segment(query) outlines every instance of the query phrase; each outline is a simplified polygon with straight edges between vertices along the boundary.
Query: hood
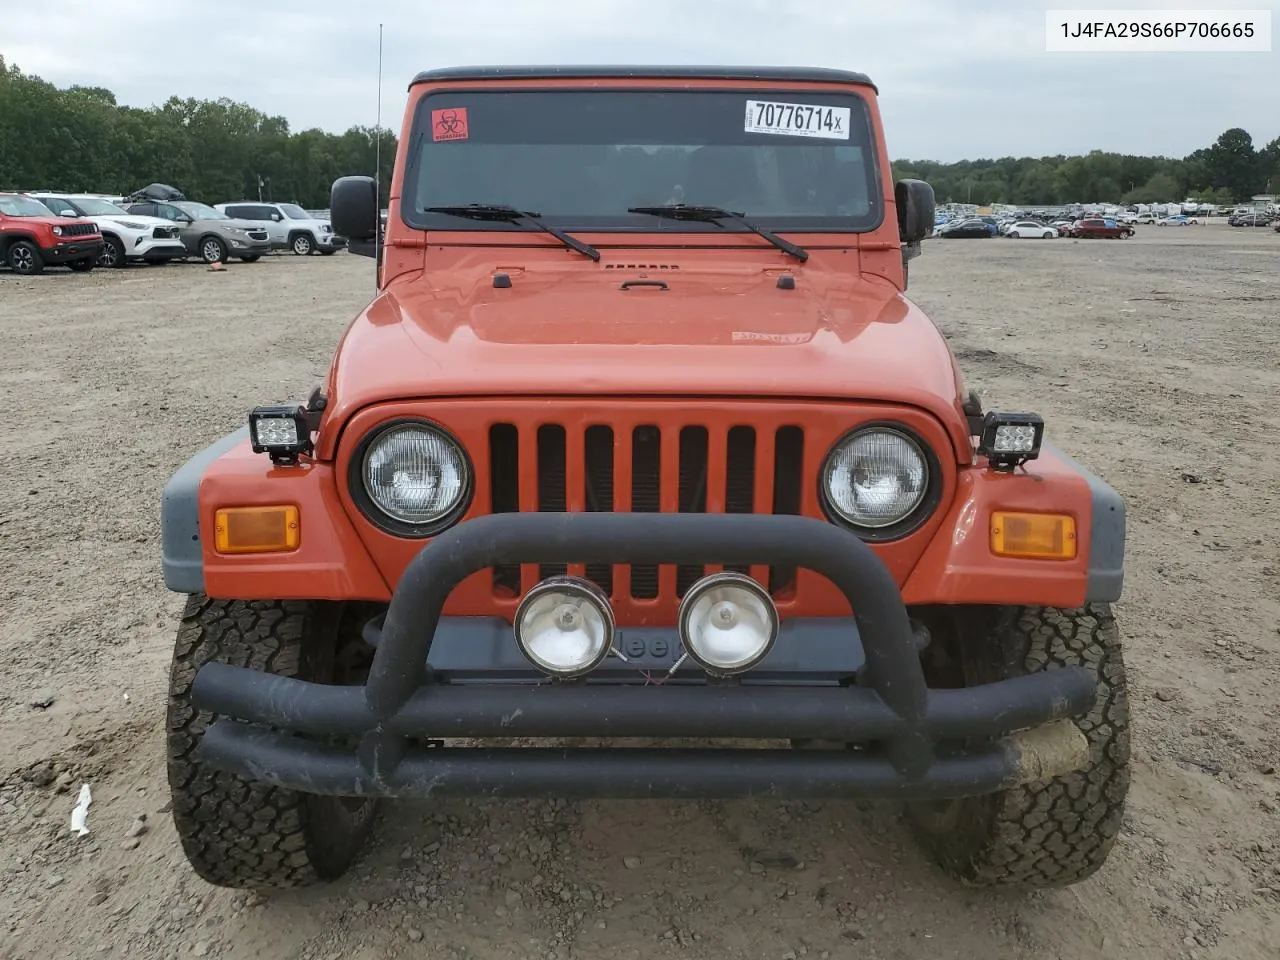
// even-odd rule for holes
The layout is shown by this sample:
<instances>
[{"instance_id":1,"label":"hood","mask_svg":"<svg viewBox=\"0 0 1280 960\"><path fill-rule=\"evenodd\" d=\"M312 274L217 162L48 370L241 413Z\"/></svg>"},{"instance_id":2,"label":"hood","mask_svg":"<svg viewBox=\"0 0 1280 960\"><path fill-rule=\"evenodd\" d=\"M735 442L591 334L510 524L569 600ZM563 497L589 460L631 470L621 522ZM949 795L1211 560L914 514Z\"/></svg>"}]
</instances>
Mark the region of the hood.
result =
<instances>
[{"instance_id":1,"label":"hood","mask_svg":"<svg viewBox=\"0 0 1280 960\"><path fill-rule=\"evenodd\" d=\"M822 251L794 269L736 263L721 266L585 264L493 269L492 262L474 269L420 272L399 277L354 321L344 337L333 372L330 416L343 417L372 402L430 396L576 395L756 396L801 399L881 400L928 408L944 423L963 422L958 406L961 387L950 351L934 324L887 281L857 273L857 251ZM507 273L511 286L494 288L494 274ZM794 277L793 289L778 286L782 275ZM819 258L842 269L822 269Z\"/></svg>"},{"instance_id":2,"label":"hood","mask_svg":"<svg viewBox=\"0 0 1280 960\"><path fill-rule=\"evenodd\" d=\"M177 226L174 222L164 218L130 214L126 212L118 215L94 215L90 220L115 223L121 223L125 222L138 223L150 228L160 226L170 227Z\"/></svg>"},{"instance_id":3,"label":"hood","mask_svg":"<svg viewBox=\"0 0 1280 960\"><path fill-rule=\"evenodd\" d=\"M72 225L87 225L97 230L98 226L92 218L76 217L56 216L12 216L8 218L13 222L53 227Z\"/></svg>"}]
</instances>

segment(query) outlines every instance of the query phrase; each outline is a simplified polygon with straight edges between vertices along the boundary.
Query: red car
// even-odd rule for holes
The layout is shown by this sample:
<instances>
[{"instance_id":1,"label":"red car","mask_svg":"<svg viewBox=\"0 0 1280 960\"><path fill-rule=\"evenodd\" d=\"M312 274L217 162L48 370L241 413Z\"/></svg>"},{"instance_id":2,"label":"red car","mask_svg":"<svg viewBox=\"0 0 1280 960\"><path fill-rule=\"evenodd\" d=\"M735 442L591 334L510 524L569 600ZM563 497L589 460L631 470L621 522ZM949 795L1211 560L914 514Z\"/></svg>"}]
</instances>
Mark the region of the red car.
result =
<instances>
[{"instance_id":1,"label":"red car","mask_svg":"<svg viewBox=\"0 0 1280 960\"><path fill-rule=\"evenodd\" d=\"M22 194L0 193L0 259L17 274L32 275L41 273L46 265L65 265L74 271L85 272L92 270L104 248L104 241L96 224L91 221L57 216L42 203Z\"/></svg>"},{"instance_id":2,"label":"red car","mask_svg":"<svg viewBox=\"0 0 1280 960\"><path fill-rule=\"evenodd\" d=\"M1120 222L1115 220L1100 218L1088 218L1075 221L1069 229L1068 235L1075 238L1127 238L1133 235L1135 231L1133 225Z\"/></svg>"}]
</instances>

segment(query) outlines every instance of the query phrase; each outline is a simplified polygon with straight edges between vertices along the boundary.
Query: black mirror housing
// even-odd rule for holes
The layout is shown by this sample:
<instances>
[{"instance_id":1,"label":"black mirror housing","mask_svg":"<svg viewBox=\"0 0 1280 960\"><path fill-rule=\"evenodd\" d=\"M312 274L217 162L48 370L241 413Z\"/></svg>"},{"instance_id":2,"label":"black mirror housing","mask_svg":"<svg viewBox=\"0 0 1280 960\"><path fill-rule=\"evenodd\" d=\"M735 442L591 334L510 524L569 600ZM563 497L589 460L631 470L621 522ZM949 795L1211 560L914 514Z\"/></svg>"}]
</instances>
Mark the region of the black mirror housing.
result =
<instances>
[{"instance_id":1,"label":"black mirror housing","mask_svg":"<svg viewBox=\"0 0 1280 960\"><path fill-rule=\"evenodd\" d=\"M330 220L334 233L355 243L376 241L379 227L379 208L377 186L373 178L365 176L347 176L334 181L331 191Z\"/></svg>"},{"instance_id":2,"label":"black mirror housing","mask_svg":"<svg viewBox=\"0 0 1280 960\"><path fill-rule=\"evenodd\" d=\"M897 182L895 186L895 197L901 242L909 244L918 243L932 234L934 228L935 210L935 198L933 188L925 181L913 179L905 179Z\"/></svg>"}]
</instances>

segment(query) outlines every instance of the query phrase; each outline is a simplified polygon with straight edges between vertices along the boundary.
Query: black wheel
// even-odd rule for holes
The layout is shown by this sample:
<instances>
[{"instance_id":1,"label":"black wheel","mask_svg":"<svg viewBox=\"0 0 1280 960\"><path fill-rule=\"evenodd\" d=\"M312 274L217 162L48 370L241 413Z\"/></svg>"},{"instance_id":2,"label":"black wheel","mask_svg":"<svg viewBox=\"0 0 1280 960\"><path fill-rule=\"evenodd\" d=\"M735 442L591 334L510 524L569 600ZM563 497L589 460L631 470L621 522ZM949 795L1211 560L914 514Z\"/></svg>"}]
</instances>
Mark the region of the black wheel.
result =
<instances>
[{"instance_id":1,"label":"black wheel","mask_svg":"<svg viewBox=\"0 0 1280 960\"><path fill-rule=\"evenodd\" d=\"M72 261L67 264L70 269L75 272L88 272L94 269L97 263L97 258L86 258L80 260Z\"/></svg>"},{"instance_id":2,"label":"black wheel","mask_svg":"<svg viewBox=\"0 0 1280 960\"><path fill-rule=\"evenodd\" d=\"M172 665L167 721L167 756L174 822L186 856L200 878L223 887L273 888L296 887L337 878L351 865L373 824L375 800L315 796L275 787L209 768L191 756L213 716L193 709L189 699L195 672L206 662L215 661L318 682L348 682L354 679L364 650L357 628L343 604L311 601L222 601L195 594L188 598L177 637Z\"/></svg>"},{"instance_id":3,"label":"black wheel","mask_svg":"<svg viewBox=\"0 0 1280 960\"><path fill-rule=\"evenodd\" d=\"M308 256L315 250L315 244L312 237L309 234L301 233L292 238L291 247L295 255L302 256Z\"/></svg>"},{"instance_id":4,"label":"black wheel","mask_svg":"<svg viewBox=\"0 0 1280 960\"><path fill-rule=\"evenodd\" d=\"M908 804L908 816L919 840L944 869L968 883L989 886L1055 887L1075 883L1093 874L1105 862L1119 832L1128 790L1130 747L1126 677L1117 625L1107 604L1092 604L1082 609L967 607L940 613L926 659L931 685L969 686L1071 665L1083 666L1095 674L1099 692L1091 712L1075 722L1088 741L1091 762L1083 770L980 797Z\"/></svg>"},{"instance_id":5,"label":"black wheel","mask_svg":"<svg viewBox=\"0 0 1280 960\"><path fill-rule=\"evenodd\" d=\"M15 241L9 248L6 257L6 262L15 273L23 275L35 275L41 273L44 268L44 262L39 250L33 243L23 240Z\"/></svg>"},{"instance_id":6,"label":"black wheel","mask_svg":"<svg viewBox=\"0 0 1280 960\"><path fill-rule=\"evenodd\" d=\"M214 236L207 236L200 241L200 254L205 263L224 262L227 258L227 247L222 240Z\"/></svg>"},{"instance_id":7,"label":"black wheel","mask_svg":"<svg viewBox=\"0 0 1280 960\"><path fill-rule=\"evenodd\" d=\"M106 268L123 268L126 264L126 257L124 245L116 238L108 235L104 240L104 248L97 261L97 265Z\"/></svg>"},{"instance_id":8,"label":"black wheel","mask_svg":"<svg viewBox=\"0 0 1280 960\"><path fill-rule=\"evenodd\" d=\"M242 262L249 263L257 262L260 259L261 255L247 255L239 258Z\"/></svg>"}]
</instances>

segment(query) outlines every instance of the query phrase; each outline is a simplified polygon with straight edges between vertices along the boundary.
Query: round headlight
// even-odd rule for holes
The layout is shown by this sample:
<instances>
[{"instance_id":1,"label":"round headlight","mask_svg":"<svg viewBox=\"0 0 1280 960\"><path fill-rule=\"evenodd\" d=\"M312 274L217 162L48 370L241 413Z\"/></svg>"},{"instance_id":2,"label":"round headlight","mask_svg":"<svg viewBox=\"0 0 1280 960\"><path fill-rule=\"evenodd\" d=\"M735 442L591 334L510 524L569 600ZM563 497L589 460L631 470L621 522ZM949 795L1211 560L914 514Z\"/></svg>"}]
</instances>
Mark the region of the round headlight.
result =
<instances>
[{"instance_id":1,"label":"round headlight","mask_svg":"<svg viewBox=\"0 0 1280 960\"><path fill-rule=\"evenodd\" d=\"M459 445L442 430L423 423L402 423L383 430L368 444L360 461L360 479L365 493L374 507L391 520L416 528L411 533L424 534L434 526L448 520L464 503L470 488L469 464Z\"/></svg>"},{"instance_id":2,"label":"round headlight","mask_svg":"<svg viewBox=\"0 0 1280 960\"><path fill-rule=\"evenodd\" d=\"M910 516L925 498L930 480L928 462L919 444L905 433L882 427L872 427L854 433L834 448L827 459L823 475L824 493L828 506L840 518L855 526L874 530L893 526Z\"/></svg>"},{"instance_id":3,"label":"round headlight","mask_svg":"<svg viewBox=\"0 0 1280 960\"><path fill-rule=\"evenodd\" d=\"M551 675L568 678L581 676L593 670L607 655L613 642L615 628L613 615L607 597L594 583L577 577L554 577L537 584L522 599L514 619L515 638L522 652L537 668Z\"/></svg>"},{"instance_id":4,"label":"round headlight","mask_svg":"<svg viewBox=\"0 0 1280 960\"><path fill-rule=\"evenodd\" d=\"M750 669L767 655L777 637L779 618L771 597L755 580L741 574L726 572L705 577L694 584L682 599L678 619L680 636L689 655L713 675L728 676Z\"/></svg>"}]
</instances>

